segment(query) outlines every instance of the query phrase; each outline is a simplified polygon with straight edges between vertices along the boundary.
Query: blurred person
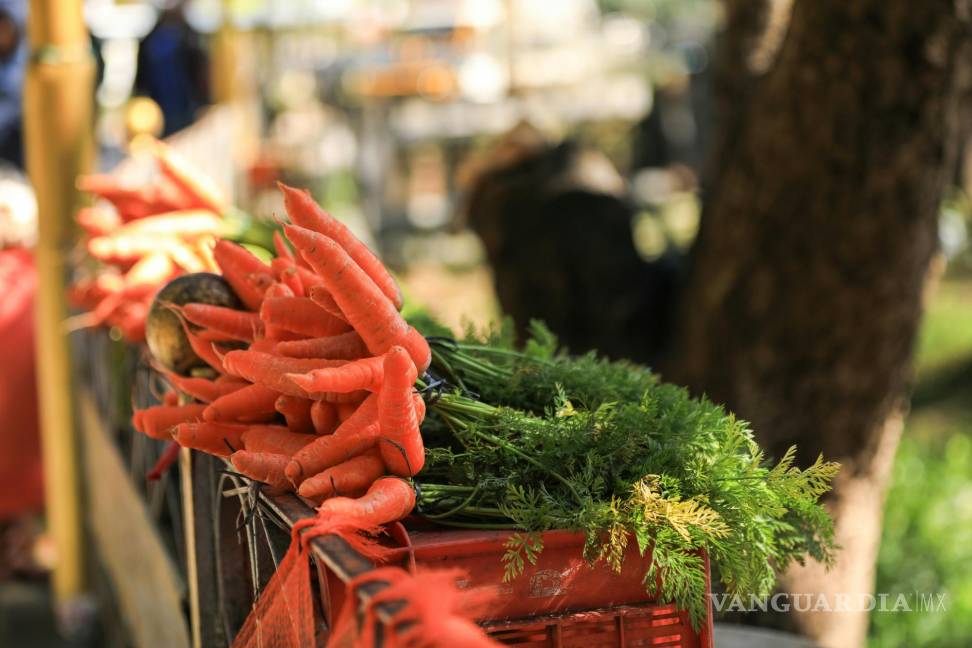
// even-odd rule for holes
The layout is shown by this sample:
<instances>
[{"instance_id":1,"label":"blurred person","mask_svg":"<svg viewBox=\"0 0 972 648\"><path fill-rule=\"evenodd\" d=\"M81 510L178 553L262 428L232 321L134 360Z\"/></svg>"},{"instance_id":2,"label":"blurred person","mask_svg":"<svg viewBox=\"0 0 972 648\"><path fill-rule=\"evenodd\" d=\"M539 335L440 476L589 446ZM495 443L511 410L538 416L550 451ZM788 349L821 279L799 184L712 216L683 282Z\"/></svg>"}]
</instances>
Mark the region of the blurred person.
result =
<instances>
[{"instance_id":1,"label":"blurred person","mask_svg":"<svg viewBox=\"0 0 972 648\"><path fill-rule=\"evenodd\" d=\"M164 117L164 129L162 135L167 136L188 126L195 121L197 112L209 102L209 64L201 36L192 29L185 17L183 10L185 2L177 0L169 3L160 15L155 26L140 43L135 84L135 92L150 98L158 104Z\"/></svg>"},{"instance_id":2,"label":"blurred person","mask_svg":"<svg viewBox=\"0 0 972 648\"><path fill-rule=\"evenodd\" d=\"M36 516L43 508L43 481L37 405L34 347L34 305L37 282L32 248L36 234L36 204L33 193L25 178L12 168L0 168L0 294L4 295L0 303L0 394L0 580L13 575L33 572L31 551L38 524Z\"/></svg>"},{"instance_id":3,"label":"blurred person","mask_svg":"<svg viewBox=\"0 0 972 648\"><path fill-rule=\"evenodd\" d=\"M670 336L670 316L677 293L681 260L672 253L649 263L640 258L633 241L632 224L635 211L627 196L625 183L606 156L570 140L550 145L532 125L521 123L464 172L469 188L466 211L470 226L481 237L493 272L494 284L503 312L513 317L519 337L524 335L531 319L542 319L560 338L561 342L575 354L596 349L608 356L655 364L666 349Z\"/></svg>"},{"instance_id":4,"label":"blurred person","mask_svg":"<svg viewBox=\"0 0 972 648\"><path fill-rule=\"evenodd\" d=\"M27 0L0 0L0 159L21 168L23 161L22 132L22 92L27 54L28 56L25 33L27 8Z\"/></svg>"}]
</instances>

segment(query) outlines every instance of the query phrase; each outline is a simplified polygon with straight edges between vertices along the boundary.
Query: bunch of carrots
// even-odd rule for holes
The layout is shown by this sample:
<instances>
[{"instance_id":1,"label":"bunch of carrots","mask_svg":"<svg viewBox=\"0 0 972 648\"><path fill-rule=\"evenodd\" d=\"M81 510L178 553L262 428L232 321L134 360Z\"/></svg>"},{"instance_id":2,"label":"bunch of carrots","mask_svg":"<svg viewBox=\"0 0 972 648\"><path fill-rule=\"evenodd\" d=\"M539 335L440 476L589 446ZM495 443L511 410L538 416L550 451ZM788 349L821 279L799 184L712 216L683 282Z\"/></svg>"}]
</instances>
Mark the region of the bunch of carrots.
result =
<instances>
[{"instance_id":1,"label":"bunch of carrots","mask_svg":"<svg viewBox=\"0 0 972 648\"><path fill-rule=\"evenodd\" d=\"M215 269L212 253L213 244L223 225L222 216L226 206L215 189L170 148L161 142L154 142L153 153L159 169L158 177L153 183L137 187L127 187L113 176L101 174L82 176L78 181L78 188L98 199L97 206L82 208L75 217L86 237L86 254L95 261L92 274L74 281L69 296L73 304L86 312L69 322L70 328L106 325L117 328L125 339L136 343L144 340L145 322L153 297L166 282L181 274Z\"/></svg>"},{"instance_id":2,"label":"bunch of carrots","mask_svg":"<svg viewBox=\"0 0 972 648\"><path fill-rule=\"evenodd\" d=\"M431 351L425 339L399 315L403 297L394 279L376 257L344 225L322 210L306 192L281 185L290 222L274 239L277 256L269 265L235 243L219 240L214 247L214 262L246 310L196 303L167 305L178 315L193 352L212 369L212 377L188 377L161 370L172 387L160 405L134 412L134 427L154 439L173 440L153 472L156 476L174 461L180 446L227 458L236 471L277 491L293 491L317 506L317 515L296 523L290 553L234 641L234 648L265 645L268 628L276 627L284 637L295 622L310 632L312 619L293 620L294 610L275 618L278 605L267 593L285 590L288 583L304 580L306 543L321 534L338 534L366 555L381 556L374 537L380 526L406 517L415 506L415 493L409 479L421 470L426 459L420 429L426 405L414 385L431 363ZM411 576L391 566L375 573L392 583L386 595L407 603L391 626L406 625L391 646L497 645L467 618L453 574ZM345 613L328 646L370 646L372 639ZM299 632L282 645L301 645Z\"/></svg>"},{"instance_id":3,"label":"bunch of carrots","mask_svg":"<svg viewBox=\"0 0 972 648\"><path fill-rule=\"evenodd\" d=\"M419 429L426 407L413 385L432 357L426 340L398 313L403 298L395 281L376 257L344 225L322 210L306 192L282 186L290 221L284 230L294 249L278 234L275 238L277 257L268 265L241 246L221 239L213 250L215 264L247 310L238 310L206 304L169 305L181 319L186 336L195 353L214 370L215 378L189 377L163 372L173 388L160 405L134 412L134 427L155 439L173 439L178 445L228 458L237 472L282 491L294 491L326 512L362 516L362 526L369 528L407 516L414 504L414 494L407 482L383 476L410 478L424 466L424 448ZM179 404L178 392L194 401Z\"/></svg>"}]
</instances>

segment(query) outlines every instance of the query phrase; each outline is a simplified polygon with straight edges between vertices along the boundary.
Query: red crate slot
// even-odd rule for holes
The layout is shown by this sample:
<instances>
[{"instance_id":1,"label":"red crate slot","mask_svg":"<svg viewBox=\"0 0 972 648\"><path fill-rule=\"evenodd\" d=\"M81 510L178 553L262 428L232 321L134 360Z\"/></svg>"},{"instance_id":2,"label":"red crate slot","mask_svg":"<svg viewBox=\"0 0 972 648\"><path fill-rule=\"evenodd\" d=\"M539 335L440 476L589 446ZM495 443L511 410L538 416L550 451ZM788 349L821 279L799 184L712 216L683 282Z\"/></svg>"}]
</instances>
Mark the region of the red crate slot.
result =
<instances>
[{"instance_id":1,"label":"red crate slot","mask_svg":"<svg viewBox=\"0 0 972 648\"><path fill-rule=\"evenodd\" d=\"M542 534L544 548L535 565L527 564L523 574L507 583L502 582L504 570L502 558L510 531L480 531L418 527L402 535L401 562L403 567L460 568L469 575L460 587L484 587L493 589L497 597L489 607L489 614L480 620L494 638L505 644L522 648L543 647L611 648L649 647L712 648L711 607L700 633L693 630L686 612L676 610L673 605L660 605L647 594L643 581L651 555L640 556L635 542L629 544L621 572L617 574L602 562L592 567L583 557L584 534L564 531L550 531ZM328 625L332 622L331 615L341 608L345 594L343 583L332 574L322 573L321 580ZM708 591L708 557L704 555Z\"/></svg>"}]
</instances>

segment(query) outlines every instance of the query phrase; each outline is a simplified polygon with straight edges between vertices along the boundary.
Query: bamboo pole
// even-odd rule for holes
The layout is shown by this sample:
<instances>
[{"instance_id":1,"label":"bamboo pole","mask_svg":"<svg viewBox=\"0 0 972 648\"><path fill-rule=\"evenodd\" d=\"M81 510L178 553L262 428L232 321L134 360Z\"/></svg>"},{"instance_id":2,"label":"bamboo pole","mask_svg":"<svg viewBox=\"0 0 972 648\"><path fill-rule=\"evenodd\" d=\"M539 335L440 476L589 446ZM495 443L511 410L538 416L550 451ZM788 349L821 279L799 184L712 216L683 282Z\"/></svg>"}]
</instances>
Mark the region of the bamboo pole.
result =
<instances>
[{"instance_id":1,"label":"bamboo pole","mask_svg":"<svg viewBox=\"0 0 972 648\"><path fill-rule=\"evenodd\" d=\"M78 440L76 434L70 349L63 325L67 312L65 300L66 256L72 243L73 215L80 197L74 187L76 176L89 168L93 157L93 89L94 67L82 14L82 0L30 0L28 32L32 49L24 89L24 124L27 169L38 198L39 232L36 256L38 279L36 341L40 416L45 473L46 509L49 530L58 551L52 583L57 601L63 607L83 592L85 582L81 508L80 504Z\"/></svg>"}]
</instances>

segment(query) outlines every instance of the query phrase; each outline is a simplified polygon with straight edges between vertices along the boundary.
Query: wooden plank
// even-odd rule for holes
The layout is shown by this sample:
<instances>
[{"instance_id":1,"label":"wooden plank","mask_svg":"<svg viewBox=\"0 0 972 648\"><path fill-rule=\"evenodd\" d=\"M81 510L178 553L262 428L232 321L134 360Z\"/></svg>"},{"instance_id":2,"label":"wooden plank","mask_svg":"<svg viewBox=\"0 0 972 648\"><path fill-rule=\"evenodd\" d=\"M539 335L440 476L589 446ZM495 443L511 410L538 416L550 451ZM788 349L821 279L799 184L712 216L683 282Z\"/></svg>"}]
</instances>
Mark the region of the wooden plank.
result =
<instances>
[{"instance_id":1,"label":"wooden plank","mask_svg":"<svg viewBox=\"0 0 972 648\"><path fill-rule=\"evenodd\" d=\"M91 393L84 391L79 394L81 430L84 447L84 470L91 478L85 480L88 519L95 549L111 580L118 606L129 631L133 645L148 648L159 646L186 648L190 645L188 629L182 611L183 585L173 564L156 534L145 506L132 485L124 465L98 413Z\"/></svg>"},{"instance_id":2,"label":"wooden plank","mask_svg":"<svg viewBox=\"0 0 972 648\"><path fill-rule=\"evenodd\" d=\"M187 558L187 577L189 581L190 622L193 648L217 648L227 645L219 604L219 594L216 548L216 468L222 464L215 458L183 448L180 452L180 471L182 478L183 515Z\"/></svg>"}]
</instances>

